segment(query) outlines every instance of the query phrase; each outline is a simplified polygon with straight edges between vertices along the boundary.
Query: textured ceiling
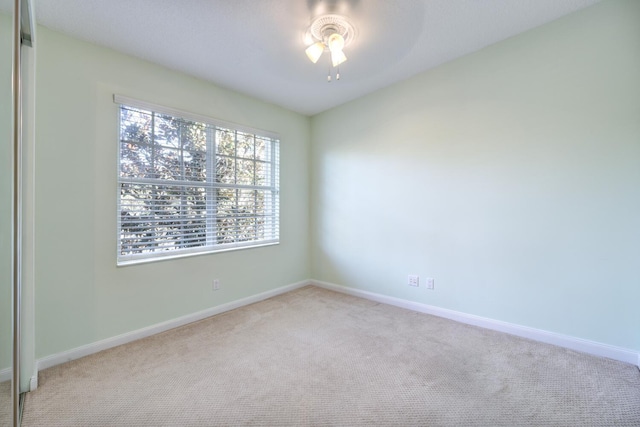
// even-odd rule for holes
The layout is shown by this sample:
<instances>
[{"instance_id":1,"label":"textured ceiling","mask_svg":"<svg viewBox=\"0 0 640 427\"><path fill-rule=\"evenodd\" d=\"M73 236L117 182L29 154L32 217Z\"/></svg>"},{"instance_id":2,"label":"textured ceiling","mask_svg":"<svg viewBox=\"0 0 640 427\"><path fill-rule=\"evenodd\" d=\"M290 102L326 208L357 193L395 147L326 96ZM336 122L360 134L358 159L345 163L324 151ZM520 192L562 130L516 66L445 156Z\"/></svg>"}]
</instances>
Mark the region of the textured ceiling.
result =
<instances>
[{"instance_id":1,"label":"textured ceiling","mask_svg":"<svg viewBox=\"0 0 640 427\"><path fill-rule=\"evenodd\" d=\"M595 3L600 0L34 0L37 23L54 30L160 64L304 114L312 115L361 96L451 60L548 22ZM357 30L356 39L344 50L349 60L341 66L341 80L327 83L328 59L324 57L314 65L305 56L304 34L313 17L322 13L339 13L349 17ZM12 1L0 0L0 8L8 10Z\"/></svg>"}]
</instances>

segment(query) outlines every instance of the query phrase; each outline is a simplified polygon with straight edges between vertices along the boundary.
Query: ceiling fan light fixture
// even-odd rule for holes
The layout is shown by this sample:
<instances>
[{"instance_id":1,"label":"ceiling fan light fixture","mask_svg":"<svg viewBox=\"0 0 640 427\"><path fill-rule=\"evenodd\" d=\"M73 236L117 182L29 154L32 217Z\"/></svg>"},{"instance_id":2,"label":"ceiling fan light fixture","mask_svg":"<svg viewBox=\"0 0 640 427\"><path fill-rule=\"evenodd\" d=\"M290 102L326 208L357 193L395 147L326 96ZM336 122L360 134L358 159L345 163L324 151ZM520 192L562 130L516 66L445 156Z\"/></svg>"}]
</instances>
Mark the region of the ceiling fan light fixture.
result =
<instances>
[{"instance_id":1,"label":"ceiling fan light fixture","mask_svg":"<svg viewBox=\"0 0 640 427\"><path fill-rule=\"evenodd\" d=\"M336 67L346 61L347 59L346 55L340 50L336 50L338 51L332 51L331 54L331 58L333 67Z\"/></svg>"},{"instance_id":2,"label":"ceiling fan light fixture","mask_svg":"<svg viewBox=\"0 0 640 427\"><path fill-rule=\"evenodd\" d=\"M347 60L346 56L342 50L344 46L344 39L341 35L337 33L332 33L328 38L328 46L331 53L332 65L336 67Z\"/></svg>"},{"instance_id":3,"label":"ceiling fan light fixture","mask_svg":"<svg viewBox=\"0 0 640 427\"><path fill-rule=\"evenodd\" d=\"M339 15L323 15L315 18L308 29L306 35L307 42L313 42L305 50L306 54L313 63L317 62L324 51L330 52L331 56L331 66L337 67L348 59L342 50L351 42L355 36L355 29L348 19ZM331 81L331 69L329 70L328 81ZM338 73L336 73L336 79L338 79Z\"/></svg>"},{"instance_id":4,"label":"ceiling fan light fixture","mask_svg":"<svg viewBox=\"0 0 640 427\"><path fill-rule=\"evenodd\" d=\"M344 47L345 43L343 36L342 36L338 33L332 33L328 38L328 44L329 48L332 53L336 51L342 51Z\"/></svg>"},{"instance_id":5,"label":"ceiling fan light fixture","mask_svg":"<svg viewBox=\"0 0 640 427\"><path fill-rule=\"evenodd\" d=\"M317 63L317 62L324 51L325 47L324 43L320 42L316 42L308 47L305 51L308 57L314 64Z\"/></svg>"}]
</instances>

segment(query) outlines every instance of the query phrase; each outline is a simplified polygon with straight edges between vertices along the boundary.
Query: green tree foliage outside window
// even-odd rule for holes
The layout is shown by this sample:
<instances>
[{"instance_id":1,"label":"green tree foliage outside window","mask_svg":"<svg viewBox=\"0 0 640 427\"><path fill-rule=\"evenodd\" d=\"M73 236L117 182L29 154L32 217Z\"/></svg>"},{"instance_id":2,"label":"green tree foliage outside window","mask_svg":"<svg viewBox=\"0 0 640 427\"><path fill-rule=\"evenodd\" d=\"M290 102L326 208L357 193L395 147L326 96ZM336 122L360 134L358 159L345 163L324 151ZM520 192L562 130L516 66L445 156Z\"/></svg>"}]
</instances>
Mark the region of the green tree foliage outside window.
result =
<instances>
[{"instance_id":1,"label":"green tree foliage outside window","mask_svg":"<svg viewBox=\"0 0 640 427\"><path fill-rule=\"evenodd\" d=\"M119 202L119 263L186 253L208 252L246 246L277 243L279 234L278 207L278 174L279 140L237 130L122 105L120 109Z\"/></svg>"}]
</instances>

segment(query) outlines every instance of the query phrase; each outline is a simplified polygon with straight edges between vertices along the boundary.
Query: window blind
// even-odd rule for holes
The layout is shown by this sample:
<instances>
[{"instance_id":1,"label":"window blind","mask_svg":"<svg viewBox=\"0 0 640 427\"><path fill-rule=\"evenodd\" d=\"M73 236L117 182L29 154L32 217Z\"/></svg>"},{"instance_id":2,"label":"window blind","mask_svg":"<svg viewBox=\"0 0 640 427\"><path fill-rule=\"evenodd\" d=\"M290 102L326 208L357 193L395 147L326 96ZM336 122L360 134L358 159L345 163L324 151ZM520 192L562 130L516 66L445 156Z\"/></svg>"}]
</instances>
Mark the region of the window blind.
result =
<instances>
[{"instance_id":1,"label":"window blind","mask_svg":"<svg viewBox=\"0 0 640 427\"><path fill-rule=\"evenodd\" d=\"M272 134L232 125L174 110L133 102L116 97L119 104L118 223L118 265L163 258L279 243L279 140Z\"/></svg>"}]
</instances>

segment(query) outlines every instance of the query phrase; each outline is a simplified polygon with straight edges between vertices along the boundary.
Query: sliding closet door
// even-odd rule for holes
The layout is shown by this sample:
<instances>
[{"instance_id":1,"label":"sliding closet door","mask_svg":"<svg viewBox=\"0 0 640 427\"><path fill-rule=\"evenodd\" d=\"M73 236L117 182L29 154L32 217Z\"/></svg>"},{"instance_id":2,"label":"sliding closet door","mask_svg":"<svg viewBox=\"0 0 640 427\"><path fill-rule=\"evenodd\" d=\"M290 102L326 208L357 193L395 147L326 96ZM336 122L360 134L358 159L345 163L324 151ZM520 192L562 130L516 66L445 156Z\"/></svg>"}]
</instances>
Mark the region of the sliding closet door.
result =
<instances>
[{"instance_id":1,"label":"sliding closet door","mask_svg":"<svg viewBox=\"0 0 640 427\"><path fill-rule=\"evenodd\" d=\"M12 358L12 253L12 184L13 180L12 135L12 93L11 89L12 81L12 49L13 33L12 10L0 12L0 427L12 426L12 401L11 396Z\"/></svg>"}]
</instances>

